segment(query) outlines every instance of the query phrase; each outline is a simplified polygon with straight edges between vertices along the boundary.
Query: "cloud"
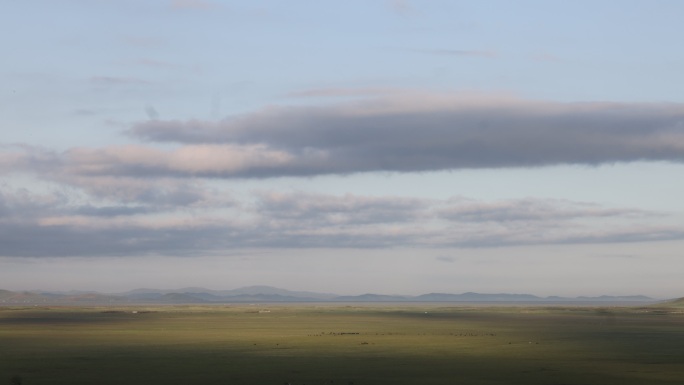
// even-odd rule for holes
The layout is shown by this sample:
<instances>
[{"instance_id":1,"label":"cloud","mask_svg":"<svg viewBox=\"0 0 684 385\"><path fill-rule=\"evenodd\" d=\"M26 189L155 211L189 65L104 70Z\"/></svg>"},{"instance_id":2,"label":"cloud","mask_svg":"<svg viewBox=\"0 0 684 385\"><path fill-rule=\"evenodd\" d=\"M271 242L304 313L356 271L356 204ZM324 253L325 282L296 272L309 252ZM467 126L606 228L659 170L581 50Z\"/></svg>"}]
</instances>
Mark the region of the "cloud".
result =
<instances>
[{"instance_id":1,"label":"cloud","mask_svg":"<svg viewBox=\"0 0 684 385\"><path fill-rule=\"evenodd\" d=\"M59 153L45 148L23 144L16 144L4 145L0 144L0 173L8 174L23 173L45 174L53 171L61 167L61 161Z\"/></svg>"},{"instance_id":2,"label":"cloud","mask_svg":"<svg viewBox=\"0 0 684 385\"><path fill-rule=\"evenodd\" d=\"M562 165L599 165L619 162L656 161L684 162L684 104L597 103L565 103L530 101L506 96L463 96L424 94L399 91L395 94L357 101L315 106L272 107L221 121L190 120L186 121L153 119L138 123L125 132L132 137L151 142L176 142L175 147L134 144L98 148L76 147L63 152L17 146L0 148L0 170L45 173L84 178L107 177L128 178L269 178L289 176L343 175L372 172L397 172L401 173L486 168L523 168Z\"/></svg>"},{"instance_id":3,"label":"cloud","mask_svg":"<svg viewBox=\"0 0 684 385\"><path fill-rule=\"evenodd\" d=\"M197 253L209 254L214 249L227 247L224 235L229 234L227 226L220 227L208 225L190 225L156 229L134 224L114 226L102 228L87 226L85 220L79 223L74 221L60 223L55 221L51 224L35 224L31 223L15 224L0 223L0 241L3 245L2 255L9 257L58 257L81 256L135 256L151 254L156 255L191 255Z\"/></svg>"},{"instance_id":4,"label":"cloud","mask_svg":"<svg viewBox=\"0 0 684 385\"><path fill-rule=\"evenodd\" d=\"M403 16L416 13L415 8L406 0L388 0L387 3L388 7L394 12L398 14Z\"/></svg>"},{"instance_id":5,"label":"cloud","mask_svg":"<svg viewBox=\"0 0 684 385\"><path fill-rule=\"evenodd\" d=\"M145 107L145 111L149 119L153 120L157 120L159 118L159 114L156 109L152 106L149 105Z\"/></svg>"},{"instance_id":6,"label":"cloud","mask_svg":"<svg viewBox=\"0 0 684 385\"><path fill-rule=\"evenodd\" d=\"M117 202L128 205L130 204L151 206L168 209L176 209L192 207L202 207L217 205L222 207L231 206L234 202L229 194L216 191L206 186L200 181L171 179L165 178L152 178L148 179L108 176L84 177L65 174L52 176L52 181L81 190L90 198L98 201Z\"/></svg>"},{"instance_id":7,"label":"cloud","mask_svg":"<svg viewBox=\"0 0 684 385\"><path fill-rule=\"evenodd\" d=\"M63 170L70 174L94 177L98 176L139 177L228 177L237 176L247 169L251 172L262 173L266 176L276 176L282 167L290 165L294 156L288 152L270 149L263 145L248 145L244 146L203 144L186 146L171 150L163 150L149 147L129 145L96 149L84 148L73 148L60 156L64 166ZM317 154L311 153L306 159L314 159ZM252 177L246 173L244 177Z\"/></svg>"},{"instance_id":8,"label":"cloud","mask_svg":"<svg viewBox=\"0 0 684 385\"><path fill-rule=\"evenodd\" d=\"M488 168L536 167L570 164L595 165L619 162L650 161L684 162L684 104L594 103L564 103L533 101L504 96L455 96L399 92L394 95L356 102L310 107L274 107L221 121L149 121L139 123L126 132L131 136L153 142L175 142L184 145L206 145L201 151L219 151L218 144L227 146L222 152L240 155L240 162L216 164L209 168L195 167L192 172L226 178L247 177L304 176L382 171L407 172ZM179 156L184 151L176 151L168 157ZM199 152L201 148L191 148L191 152Z\"/></svg>"},{"instance_id":9,"label":"cloud","mask_svg":"<svg viewBox=\"0 0 684 385\"><path fill-rule=\"evenodd\" d=\"M650 242L676 240L680 240L684 239L684 231L680 228L661 226L639 226L635 227L625 227L595 232L588 232L570 235L553 241L553 243L564 244L587 244L610 243L627 243Z\"/></svg>"},{"instance_id":10,"label":"cloud","mask_svg":"<svg viewBox=\"0 0 684 385\"><path fill-rule=\"evenodd\" d=\"M258 212L271 220L280 220L286 222L287 226L291 226L296 222L299 228L301 225L314 226L338 226L359 225L383 223L403 223L415 221L427 214L425 211L429 204L427 200L412 198L388 197L366 197L349 194L342 196L336 196L317 194L294 193L290 194L271 192L259 194Z\"/></svg>"},{"instance_id":11,"label":"cloud","mask_svg":"<svg viewBox=\"0 0 684 385\"><path fill-rule=\"evenodd\" d=\"M408 247L447 248L499 247L517 245L609 243L645 242L684 239L684 229L673 226L662 226L648 223L657 213L577 202L537 199L510 201L480 201L459 197L446 200L436 200L389 196L332 195L295 192L285 193L270 191L255 192L248 201L236 201L225 191L210 191L197 186L168 185L164 192L162 181L152 181L145 192L145 183L136 184L137 179L122 181L114 179L100 186L102 191L91 185L69 194L55 192L35 194L25 189L0 188L0 242L3 246L0 256L15 257L142 255L211 255L252 248L385 248Z\"/></svg>"},{"instance_id":12,"label":"cloud","mask_svg":"<svg viewBox=\"0 0 684 385\"><path fill-rule=\"evenodd\" d=\"M5 187L0 189L0 219L4 220L15 219L26 219L39 217L54 210L55 207L61 207L66 203L68 199L66 195L54 192L39 194L34 194L25 188L15 189Z\"/></svg>"},{"instance_id":13,"label":"cloud","mask_svg":"<svg viewBox=\"0 0 684 385\"><path fill-rule=\"evenodd\" d=\"M290 248L497 247L517 245L642 242L684 239L684 229L674 225L658 225L667 214L581 202L533 198L497 201L483 201L460 197L443 200L391 196L333 195L299 192L255 191L247 198L237 199L220 179L331 175L384 171L405 172L487 168L539 167L562 164L598 164L647 160L678 162L684 161L684 107L680 104L602 103L562 103L525 100L504 95L449 95L398 90L394 92L340 89L330 95L347 95L354 100L314 106L278 106L219 121L150 120L133 125L126 133L147 143L100 147L76 147L63 151L18 144L0 146L0 232L1 256L100 255L206 255L250 248ZM13 179L19 175L22 188L11 188Z\"/></svg>"},{"instance_id":14,"label":"cloud","mask_svg":"<svg viewBox=\"0 0 684 385\"><path fill-rule=\"evenodd\" d=\"M460 198L462 199L451 199L447 207L439 211L439 217L452 221L467 222L497 222L554 221L569 220L579 218L642 217L655 214L637 210L606 208L595 204L558 200L526 199L492 202L479 202Z\"/></svg>"},{"instance_id":15,"label":"cloud","mask_svg":"<svg viewBox=\"0 0 684 385\"><path fill-rule=\"evenodd\" d=\"M86 205L75 208L74 212L80 216L109 217L130 216L134 215L149 214L152 212L151 208L138 206L108 206L98 207L90 205Z\"/></svg>"}]
</instances>

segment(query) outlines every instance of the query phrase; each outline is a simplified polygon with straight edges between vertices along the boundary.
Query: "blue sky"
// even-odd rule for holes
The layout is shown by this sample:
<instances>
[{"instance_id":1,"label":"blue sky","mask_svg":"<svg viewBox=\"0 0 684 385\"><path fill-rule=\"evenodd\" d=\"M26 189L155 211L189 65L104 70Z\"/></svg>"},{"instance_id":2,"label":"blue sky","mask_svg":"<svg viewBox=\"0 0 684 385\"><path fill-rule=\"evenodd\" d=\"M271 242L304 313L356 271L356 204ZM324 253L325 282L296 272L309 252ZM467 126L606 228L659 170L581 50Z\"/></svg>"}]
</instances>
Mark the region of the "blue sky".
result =
<instances>
[{"instance_id":1,"label":"blue sky","mask_svg":"<svg viewBox=\"0 0 684 385\"><path fill-rule=\"evenodd\" d=\"M677 85L684 81L681 16L684 6L680 1L350 1L346 2L163 0L121 1L58 0L7 2L0 17L3 26L0 107L0 287L7 289L86 289L120 291L146 286L165 287L204 286L218 290L256 284L341 293L524 292L541 295L644 294L661 298L682 296L676 273L682 270L681 250L684 245L684 181L684 95Z\"/></svg>"}]
</instances>

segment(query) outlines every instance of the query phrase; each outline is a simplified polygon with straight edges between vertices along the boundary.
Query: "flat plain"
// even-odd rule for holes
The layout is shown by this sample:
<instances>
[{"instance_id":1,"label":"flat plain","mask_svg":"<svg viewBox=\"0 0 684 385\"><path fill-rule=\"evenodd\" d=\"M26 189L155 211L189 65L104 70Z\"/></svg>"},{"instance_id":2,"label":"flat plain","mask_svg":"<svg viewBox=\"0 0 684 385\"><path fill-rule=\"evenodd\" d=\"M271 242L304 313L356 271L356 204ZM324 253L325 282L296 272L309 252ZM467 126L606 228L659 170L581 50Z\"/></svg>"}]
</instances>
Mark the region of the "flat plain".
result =
<instances>
[{"instance_id":1,"label":"flat plain","mask_svg":"<svg viewBox=\"0 0 684 385\"><path fill-rule=\"evenodd\" d=\"M51 307L0 307L0 384L279 384L343 384L517 384L576 385L599 384L684 384L684 313L681 308L636 307L510 306L493 307L441 304L392 305L372 304L269 305L259 304L220 306Z\"/></svg>"}]
</instances>

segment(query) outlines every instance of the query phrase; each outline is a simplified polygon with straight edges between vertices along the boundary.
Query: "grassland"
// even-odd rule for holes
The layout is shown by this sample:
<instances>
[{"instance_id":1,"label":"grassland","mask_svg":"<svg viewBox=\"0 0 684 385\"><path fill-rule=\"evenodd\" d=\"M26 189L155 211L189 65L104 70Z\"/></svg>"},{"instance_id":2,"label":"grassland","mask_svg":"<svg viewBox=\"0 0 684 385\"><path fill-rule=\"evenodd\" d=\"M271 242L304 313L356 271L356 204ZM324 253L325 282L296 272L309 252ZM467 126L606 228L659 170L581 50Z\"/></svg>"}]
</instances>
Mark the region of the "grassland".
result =
<instances>
[{"instance_id":1,"label":"grassland","mask_svg":"<svg viewBox=\"0 0 684 385\"><path fill-rule=\"evenodd\" d=\"M450 307L441 305L391 306L326 306L244 306L182 307L78 308L0 307L0 384L235 384L355 384L566 384L684 384L684 315L681 309L560 307Z\"/></svg>"}]
</instances>

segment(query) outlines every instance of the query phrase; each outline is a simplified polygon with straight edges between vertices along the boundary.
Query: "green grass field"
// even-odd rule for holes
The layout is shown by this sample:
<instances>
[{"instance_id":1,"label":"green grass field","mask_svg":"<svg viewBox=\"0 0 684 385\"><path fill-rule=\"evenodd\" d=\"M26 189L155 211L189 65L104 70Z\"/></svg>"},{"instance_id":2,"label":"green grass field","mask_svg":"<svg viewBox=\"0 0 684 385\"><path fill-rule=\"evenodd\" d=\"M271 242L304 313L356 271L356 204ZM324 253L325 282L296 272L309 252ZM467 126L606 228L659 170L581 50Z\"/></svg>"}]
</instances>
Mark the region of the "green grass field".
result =
<instances>
[{"instance_id":1,"label":"green grass field","mask_svg":"<svg viewBox=\"0 0 684 385\"><path fill-rule=\"evenodd\" d=\"M280 305L202 307L189 306L110 308L76 308L0 307L0 384L296 384L355 384L537 384L554 385L619 384L684 384L684 315L681 309L558 307L500 307L496 308L431 305L402 306Z\"/></svg>"}]
</instances>

